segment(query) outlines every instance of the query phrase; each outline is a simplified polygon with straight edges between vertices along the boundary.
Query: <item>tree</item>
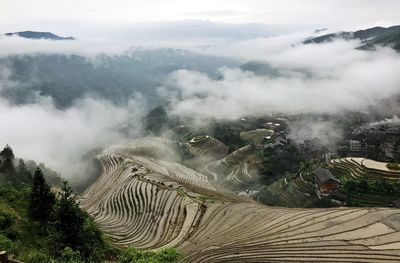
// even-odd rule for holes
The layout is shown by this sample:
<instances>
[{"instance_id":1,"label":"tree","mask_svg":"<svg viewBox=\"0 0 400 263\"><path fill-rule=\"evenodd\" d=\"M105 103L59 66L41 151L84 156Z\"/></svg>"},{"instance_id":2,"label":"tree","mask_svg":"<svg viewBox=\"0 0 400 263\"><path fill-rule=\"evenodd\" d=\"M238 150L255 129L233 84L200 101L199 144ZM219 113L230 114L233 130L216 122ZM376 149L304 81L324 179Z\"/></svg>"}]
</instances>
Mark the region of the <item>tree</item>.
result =
<instances>
[{"instance_id":1,"label":"tree","mask_svg":"<svg viewBox=\"0 0 400 263\"><path fill-rule=\"evenodd\" d=\"M257 196L258 196L258 201L269 206L275 206L280 204L279 198L274 194L270 191L269 191L267 187L265 187L265 186L261 188L260 191Z\"/></svg>"},{"instance_id":2,"label":"tree","mask_svg":"<svg viewBox=\"0 0 400 263\"><path fill-rule=\"evenodd\" d=\"M231 152L237 149L246 145L246 143L241 139L240 135L240 131L236 129L233 129L231 125L228 123L217 123L213 129L212 132L212 136L225 144L229 147L229 152Z\"/></svg>"},{"instance_id":3,"label":"tree","mask_svg":"<svg viewBox=\"0 0 400 263\"><path fill-rule=\"evenodd\" d=\"M100 259L106 248L106 244L103 239L101 232L96 225L91 219L88 214L81 209L73 191L66 181L65 181L61 190L59 198L56 203L54 210L52 226L53 226L53 243L55 255L61 255L67 246L73 251L78 252L81 257L90 261L88 262L100 262Z\"/></svg>"},{"instance_id":4,"label":"tree","mask_svg":"<svg viewBox=\"0 0 400 263\"><path fill-rule=\"evenodd\" d=\"M347 157L347 156L349 152L349 148L346 146L341 146L337 151L337 152L339 156L339 157L344 158L342 157Z\"/></svg>"},{"instance_id":5,"label":"tree","mask_svg":"<svg viewBox=\"0 0 400 263\"><path fill-rule=\"evenodd\" d=\"M0 152L0 156L4 158L5 159L9 159L13 160L15 158L12 148L7 144L4 149Z\"/></svg>"},{"instance_id":6,"label":"tree","mask_svg":"<svg viewBox=\"0 0 400 263\"><path fill-rule=\"evenodd\" d=\"M7 144L4 149L0 152L0 173L2 173L5 180L8 183L16 184L17 183L17 179L15 177L15 169L13 161L15 157L13 152L10 146Z\"/></svg>"},{"instance_id":7,"label":"tree","mask_svg":"<svg viewBox=\"0 0 400 263\"><path fill-rule=\"evenodd\" d=\"M376 187L377 188L376 190L379 194L384 195L389 195L393 193L394 191L394 186L385 180L383 180L379 182Z\"/></svg>"},{"instance_id":8,"label":"tree","mask_svg":"<svg viewBox=\"0 0 400 263\"><path fill-rule=\"evenodd\" d=\"M265 184L269 184L278 178L282 177L286 172L293 174L297 173L299 169L302 162L304 162L304 158L300 155L297 149L294 145L289 144L282 149L277 149L271 148L263 149L262 152L258 152L257 156L261 161L261 167L259 171L261 175L261 181Z\"/></svg>"},{"instance_id":9,"label":"tree","mask_svg":"<svg viewBox=\"0 0 400 263\"><path fill-rule=\"evenodd\" d=\"M362 193L368 193L369 189L369 185L367 180L363 179L359 182L358 187L358 191Z\"/></svg>"},{"instance_id":10,"label":"tree","mask_svg":"<svg viewBox=\"0 0 400 263\"><path fill-rule=\"evenodd\" d=\"M46 182L43 173L38 167L34 175L33 181L32 192L31 191L30 201L28 209L29 216L32 221L37 221L42 225L44 233L46 231L48 222L54 206L55 202L55 196L53 192L51 192L50 186Z\"/></svg>"},{"instance_id":11,"label":"tree","mask_svg":"<svg viewBox=\"0 0 400 263\"><path fill-rule=\"evenodd\" d=\"M395 194L399 195L400 193L400 180L396 180L395 184L393 186Z\"/></svg>"},{"instance_id":12,"label":"tree","mask_svg":"<svg viewBox=\"0 0 400 263\"><path fill-rule=\"evenodd\" d=\"M345 191L349 194L351 194L355 192L357 187L356 183L352 180L350 180L345 182L344 187Z\"/></svg>"},{"instance_id":13,"label":"tree","mask_svg":"<svg viewBox=\"0 0 400 263\"><path fill-rule=\"evenodd\" d=\"M32 179L32 174L30 173L26 167L25 162L22 160L24 159L19 159L19 161L17 167L17 174L20 181L26 183L32 183L33 177Z\"/></svg>"},{"instance_id":14,"label":"tree","mask_svg":"<svg viewBox=\"0 0 400 263\"><path fill-rule=\"evenodd\" d=\"M85 218L84 213L80 208L72 189L65 180L61 190L59 200L57 200L54 211L54 220L53 224L55 232L55 244L57 251L62 251L65 247L69 247L75 250L81 245L81 233L83 226Z\"/></svg>"},{"instance_id":15,"label":"tree","mask_svg":"<svg viewBox=\"0 0 400 263\"><path fill-rule=\"evenodd\" d=\"M169 120L168 114L163 106L159 106L150 111L146 117L145 118L145 126L146 130L158 135L161 133L163 128L168 124Z\"/></svg>"}]
</instances>

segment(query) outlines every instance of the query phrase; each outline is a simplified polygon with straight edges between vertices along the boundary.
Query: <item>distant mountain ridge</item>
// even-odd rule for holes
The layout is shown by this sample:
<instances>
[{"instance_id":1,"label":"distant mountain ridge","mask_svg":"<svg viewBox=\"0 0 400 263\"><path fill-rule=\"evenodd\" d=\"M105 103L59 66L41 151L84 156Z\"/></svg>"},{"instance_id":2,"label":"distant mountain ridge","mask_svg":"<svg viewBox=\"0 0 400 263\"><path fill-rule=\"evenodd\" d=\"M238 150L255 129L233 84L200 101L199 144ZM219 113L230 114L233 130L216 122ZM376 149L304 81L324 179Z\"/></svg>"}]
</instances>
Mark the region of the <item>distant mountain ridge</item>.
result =
<instances>
[{"instance_id":1,"label":"distant mountain ridge","mask_svg":"<svg viewBox=\"0 0 400 263\"><path fill-rule=\"evenodd\" d=\"M231 67L239 66L239 63L232 59L201 54L187 50L171 49L144 49L131 51L118 55L99 55L89 61L86 57L78 55L48 54L39 54L13 55L0 58L0 68L5 67L10 71L9 84L5 84L0 91L0 97L4 97L18 104L30 103L35 94L51 97L54 101L57 107L63 108L71 106L76 99L88 96L109 100L118 104L126 102L134 94L143 94L149 101L149 105L156 105L163 99L156 90L161 87L171 72L182 69L200 71L214 78L218 77L217 69L224 66ZM13 83L19 83L16 87Z\"/></svg>"},{"instance_id":2,"label":"distant mountain ridge","mask_svg":"<svg viewBox=\"0 0 400 263\"><path fill-rule=\"evenodd\" d=\"M58 40L75 40L75 38L73 37L62 37L54 34L50 32L46 32L28 31L20 31L22 32L6 33L5 36L17 36L30 39L39 39Z\"/></svg>"},{"instance_id":3,"label":"distant mountain ridge","mask_svg":"<svg viewBox=\"0 0 400 263\"><path fill-rule=\"evenodd\" d=\"M391 47L396 50L400 52L400 26L382 27L377 27L369 28L364 30L360 30L353 32L348 32L344 31L335 33L328 34L317 37L310 38L303 42L305 44L317 44L329 42L339 39L352 40L360 40L361 44L360 49L372 49L378 45Z\"/></svg>"}]
</instances>

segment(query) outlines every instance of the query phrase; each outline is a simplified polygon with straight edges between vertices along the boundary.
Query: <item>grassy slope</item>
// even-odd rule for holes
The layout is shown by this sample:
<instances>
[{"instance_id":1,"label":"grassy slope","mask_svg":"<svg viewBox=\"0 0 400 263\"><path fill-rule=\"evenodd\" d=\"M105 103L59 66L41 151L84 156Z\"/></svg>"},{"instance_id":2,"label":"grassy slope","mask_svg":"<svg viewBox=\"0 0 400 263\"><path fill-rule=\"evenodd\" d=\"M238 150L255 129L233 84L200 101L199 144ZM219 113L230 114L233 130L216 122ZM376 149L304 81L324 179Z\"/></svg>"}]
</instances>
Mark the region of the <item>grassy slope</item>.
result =
<instances>
[{"instance_id":1,"label":"grassy slope","mask_svg":"<svg viewBox=\"0 0 400 263\"><path fill-rule=\"evenodd\" d=\"M38 224L30 221L27 214L27 210L29 202L30 191L30 187L16 188L4 184L0 184L0 250L6 250L11 258L22 260L25 262L41 262L45 259L49 259L51 254L49 240L49 236L45 236L40 233ZM175 262L179 257L179 253L174 249L169 249L156 253L136 250L132 248L126 249L113 248L110 246L110 255L105 256L113 262ZM66 259L62 257L52 262L70 262L71 258L66 252ZM77 263L82 262L78 259L73 262Z\"/></svg>"}]
</instances>

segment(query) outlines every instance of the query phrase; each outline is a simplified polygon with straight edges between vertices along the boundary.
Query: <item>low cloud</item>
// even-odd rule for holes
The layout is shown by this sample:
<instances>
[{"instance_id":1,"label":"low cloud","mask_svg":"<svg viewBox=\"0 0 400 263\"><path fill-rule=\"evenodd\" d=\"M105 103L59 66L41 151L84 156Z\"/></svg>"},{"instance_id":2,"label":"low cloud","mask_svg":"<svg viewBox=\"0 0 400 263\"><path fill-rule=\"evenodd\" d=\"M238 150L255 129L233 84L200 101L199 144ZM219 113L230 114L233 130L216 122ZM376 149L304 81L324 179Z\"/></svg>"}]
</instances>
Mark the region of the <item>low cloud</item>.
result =
<instances>
[{"instance_id":1,"label":"low cloud","mask_svg":"<svg viewBox=\"0 0 400 263\"><path fill-rule=\"evenodd\" d=\"M81 34L72 35L78 39L71 41L56 41L41 39L28 39L16 36L9 37L9 36L0 35L0 57L11 55L27 54L32 53L42 53L51 54L55 53L80 55L90 57L100 54L119 55L125 52L139 48L177 48L193 50L201 52L213 52L223 56L223 48L231 43L244 42L248 41L252 42L256 39L285 34L292 33L299 29L299 26L288 25L243 24L213 23L215 22L196 20L182 20L184 21L125 24L103 26L82 24L75 21L61 21L66 24L73 23L82 30ZM310 30L311 26L301 26L303 30ZM59 34L57 30L52 33ZM69 31L66 35L71 35Z\"/></svg>"},{"instance_id":2,"label":"low cloud","mask_svg":"<svg viewBox=\"0 0 400 263\"><path fill-rule=\"evenodd\" d=\"M38 53L55 54L76 55L80 55L88 57L92 57L100 54L119 55L128 50L133 46L135 46L135 43L123 41L111 41L103 39L91 40L71 40L59 41L40 39L33 40L15 36L12 37L0 36L0 58L12 55L16 55Z\"/></svg>"},{"instance_id":3,"label":"low cloud","mask_svg":"<svg viewBox=\"0 0 400 263\"><path fill-rule=\"evenodd\" d=\"M132 100L127 106L119 107L108 102L89 98L80 100L73 106L65 110L56 109L50 99L44 98L34 104L15 106L4 100L0 100L0 121L3 125L0 134L0 142L4 144L10 144L18 157L29 159L44 163L59 172L64 177L70 178L74 176L85 176L84 172L87 168L86 163L82 162L82 157L89 151L101 147L106 147L112 144L121 143L134 138L141 132L140 118L142 114L139 100Z\"/></svg>"},{"instance_id":4,"label":"low cloud","mask_svg":"<svg viewBox=\"0 0 400 263\"><path fill-rule=\"evenodd\" d=\"M223 117L230 118L250 114L293 113L338 113L350 110L361 110L380 103L384 100L400 95L400 79L397 74L400 70L400 56L394 51L388 48L379 48L375 51L366 51L354 49L360 44L356 42L337 41L332 43L307 45L299 44L281 49L272 48L273 52L266 50L262 53L250 51L246 54L246 58L252 58L262 63L266 63L275 70L273 74L257 75L252 72L239 69L223 68L219 70L220 78L213 79L200 72L181 70L177 71L170 75L169 85L177 88L181 95L180 99L170 98L174 101L172 111L176 115L211 117Z\"/></svg>"},{"instance_id":5,"label":"low cloud","mask_svg":"<svg viewBox=\"0 0 400 263\"><path fill-rule=\"evenodd\" d=\"M290 132L287 137L292 140L298 144L302 143L306 140L311 140L317 139L318 143L330 149L334 149L337 145L343 138L343 133L342 128L338 126L338 124L331 120L322 120L317 117L309 116L308 117L296 120L289 122L289 128Z\"/></svg>"},{"instance_id":6,"label":"low cloud","mask_svg":"<svg viewBox=\"0 0 400 263\"><path fill-rule=\"evenodd\" d=\"M400 94L400 79L397 74L400 70L400 56L390 48L379 48L375 51L366 51L355 49L360 44L356 41L340 41L318 45L314 44L306 45L301 44L307 34L302 33L283 36L225 41L205 41L213 44L209 46L200 46L195 42L184 43L188 48L209 54L232 57L244 62L253 61L268 65L267 70L264 74L259 74L240 68L221 68L218 72L218 77L214 78L202 72L185 70L179 70L170 74L168 80L159 89L159 95L169 100L171 113L181 116L204 118L212 117L223 118L234 118L249 114L298 113L322 113L335 114L352 110L362 110ZM82 173L86 164L81 162L83 156L89 151L96 148L124 142L140 135L142 131L141 118L144 114L143 98L133 98L125 105L116 105L104 100L85 98L75 101L72 106L62 110L56 108L50 98L38 96L29 104L15 106L4 98L0 98L0 120L3 126L0 136L0 143L9 143L20 157L42 161L65 176L70 177ZM88 40L66 41L27 40L20 38L1 38L0 43L0 57L31 53L47 53L76 54L91 57L102 53L117 54L139 46L129 42L92 41ZM295 138L323 137L326 130L333 130L331 123L323 123L299 127ZM0 90L5 86L9 88L18 87L18 83L12 83L9 78L10 74L7 68L0 68ZM334 133L327 135L326 141L335 140L341 135L337 128ZM171 47L179 47L169 43L157 43Z\"/></svg>"}]
</instances>

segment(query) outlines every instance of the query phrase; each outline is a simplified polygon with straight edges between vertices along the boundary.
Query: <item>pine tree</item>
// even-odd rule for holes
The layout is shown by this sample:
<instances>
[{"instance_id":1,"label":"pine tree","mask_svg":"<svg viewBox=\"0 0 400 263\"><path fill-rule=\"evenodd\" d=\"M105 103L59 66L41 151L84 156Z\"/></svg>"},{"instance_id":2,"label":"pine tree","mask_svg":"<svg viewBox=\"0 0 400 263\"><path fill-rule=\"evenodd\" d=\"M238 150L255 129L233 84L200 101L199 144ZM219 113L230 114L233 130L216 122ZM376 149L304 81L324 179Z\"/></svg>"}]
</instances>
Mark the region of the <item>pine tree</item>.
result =
<instances>
[{"instance_id":1,"label":"pine tree","mask_svg":"<svg viewBox=\"0 0 400 263\"><path fill-rule=\"evenodd\" d=\"M95 224L90 218L88 214L81 209L72 188L64 181L58 200L56 202L52 224L53 234L52 242L54 247L54 253L59 255L67 247L68 247L75 251L79 251L80 255L85 259L90 259L86 262L100 262L101 253L106 247L100 231Z\"/></svg>"},{"instance_id":2,"label":"pine tree","mask_svg":"<svg viewBox=\"0 0 400 263\"><path fill-rule=\"evenodd\" d=\"M7 144L4 149L0 152L0 156L4 158L5 159L9 159L13 160L15 158L12 148Z\"/></svg>"},{"instance_id":3,"label":"pine tree","mask_svg":"<svg viewBox=\"0 0 400 263\"><path fill-rule=\"evenodd\" d=\"M14 162L13 162L15 157L13 151L9 145L7 144L4 149L0 152L0 173L2 173L2 176L7 183L11 183L15 185L19 182L18 181L15 175L16 175L15 167L14 166Z\"/></svg>"},{"instance_id":4,"label":"pine tree","mask_svg":"<svg viewBox=\"0 0 400 263\"><path fill-rule=\"evenodd\" d=\"M38 167L33 178L33 185L30 200L29 209L28 207L29 216L31 220L39 222L42 226L45 233L46 231L48 222L54 206L55 202L55 196L53 192L51 192L50 186L46 182L43 173Z\"/></svg>"},{"instance_id":5,"label":"pine tree","mask_svg":"<svg viewBox=\"0 0 400 263\"><path fill-rule=\"evenodd\" d=\"M69 247L75 250L82 244L82 240L81 236L83 227L85 220L85 214L80 208L72 189L65 181L61 190L59 199L57 201L54 211L54 220L53 225L56 232L54 245L59 246L56 248L59 252L66 247Z\"/></svg>"},{"instance_id":6,"label":"pine tree","mask_svg":"<svg viewBox=\"0 0 400 263\"><path fill-rule=\"evenodd\" d=\"M31 184L33 180L32 174L28 170L26 167L25 163L23 159L19 159L19 161L17 167L17 174L20 181L22 182Z\"/></svg>"}]
</instances>

